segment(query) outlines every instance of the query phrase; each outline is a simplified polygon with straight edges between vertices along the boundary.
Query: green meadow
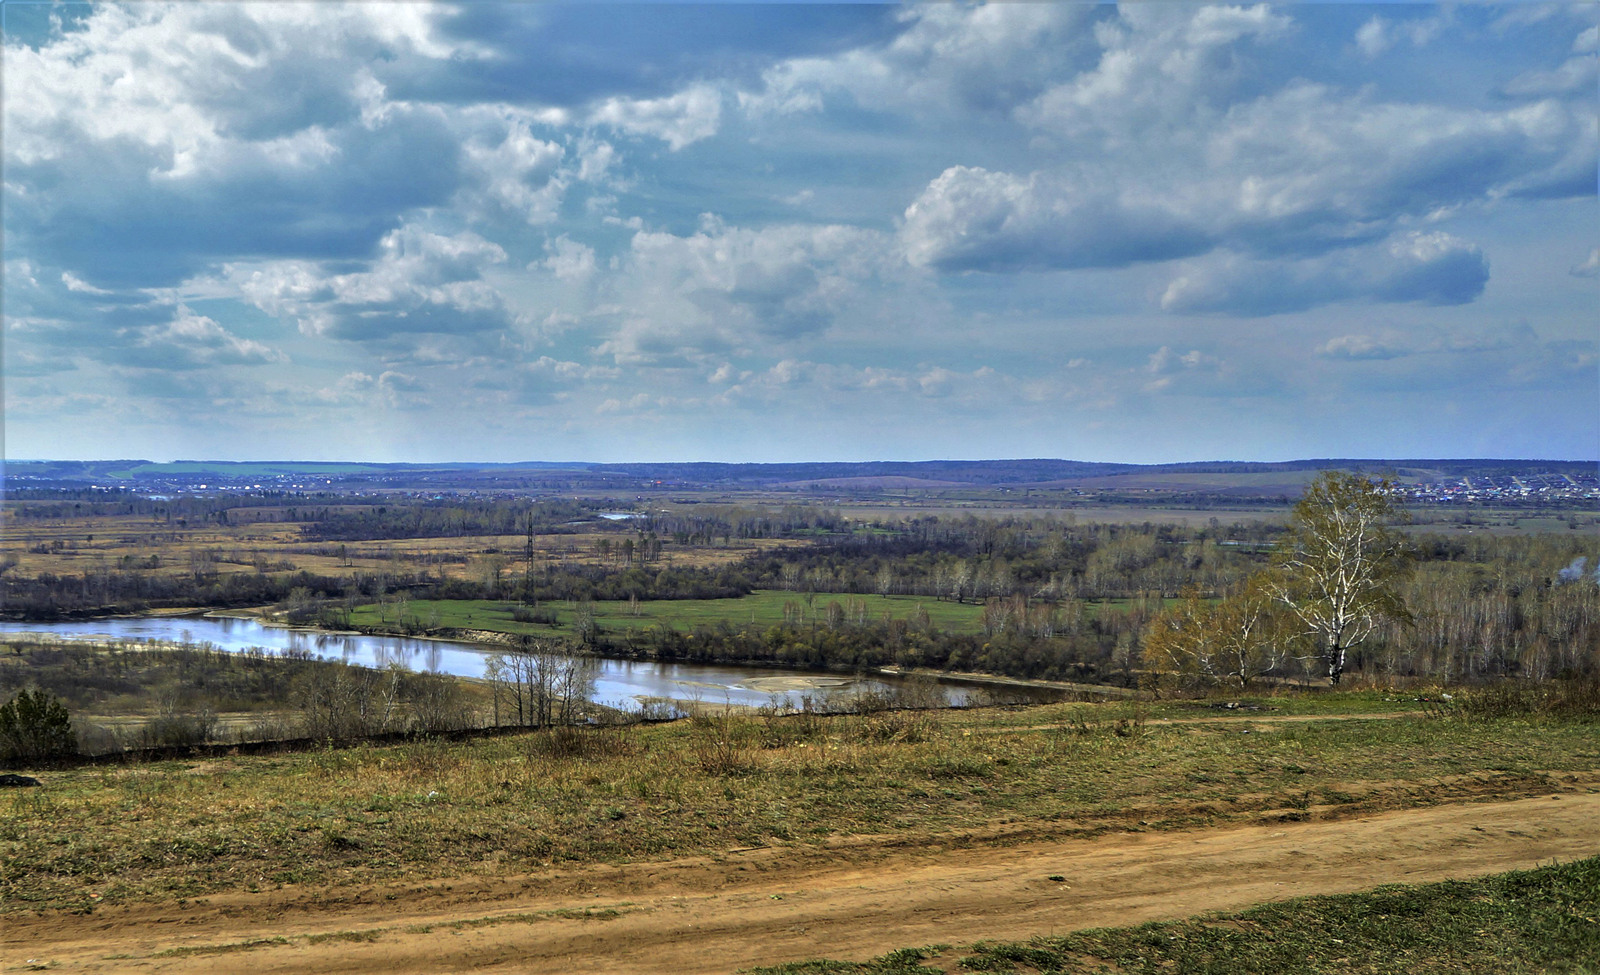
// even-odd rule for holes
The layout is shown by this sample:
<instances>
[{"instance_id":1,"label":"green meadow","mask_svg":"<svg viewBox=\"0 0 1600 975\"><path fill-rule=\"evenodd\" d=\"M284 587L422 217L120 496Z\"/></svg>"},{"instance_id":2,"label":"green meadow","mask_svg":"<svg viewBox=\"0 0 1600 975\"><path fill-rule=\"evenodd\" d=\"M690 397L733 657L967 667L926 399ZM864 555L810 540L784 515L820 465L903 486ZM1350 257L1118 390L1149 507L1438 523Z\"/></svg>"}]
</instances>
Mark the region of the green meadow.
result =
<instances>
[{"instance_id":1,"label":"green meadow","mask_svg":"<svg viewBox=\"0 0 1600 975\"><path fill-rule=\"evenodd\" d=\"M614 634L663 626L684 632L725 623L731 626L776 626L788 620L804 625L827 623L830 604L837 603L848 621L879 621L885 616L914 622L924 610L931 625L948 632L976 632L981 628L982 605L937 600L927 597L814 593L762 590L738 598L628 601L604 600L588 603L602 632ZM581 607L574 601L542 601L536 606L521 606L501 600L421 600L361 605L351 612L350 623L359 626L385 626L410 621L430 629L448 627L545 636L571 636ZM555 624L529 621L529 615L555 614Z\"/></svg>"}]
</instances>

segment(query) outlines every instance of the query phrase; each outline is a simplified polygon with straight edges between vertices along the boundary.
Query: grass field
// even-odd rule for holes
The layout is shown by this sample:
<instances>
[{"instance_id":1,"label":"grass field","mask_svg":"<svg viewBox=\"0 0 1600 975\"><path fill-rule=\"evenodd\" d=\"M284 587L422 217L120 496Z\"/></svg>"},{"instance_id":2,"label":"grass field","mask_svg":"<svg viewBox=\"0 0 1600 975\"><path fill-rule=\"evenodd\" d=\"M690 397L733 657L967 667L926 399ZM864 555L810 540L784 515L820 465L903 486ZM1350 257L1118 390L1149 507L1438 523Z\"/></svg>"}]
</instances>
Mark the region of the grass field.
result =
<instances>
[{"instance_id":1,"label":"grass field","mask_svg":"<svg viewBox=\"0 0 1600 975\"><path fill-rule=\"evenodd\" d=\"M1405 973L1451 975L1518 975L1536 973L1583 975L1600 971L1600 856L1580 861L1472 880L1420 885L1389 885L1368 893L1311 897L1181 921L1084 931L1063 937L1043 937L1020 943L980 942L955 951L947 946L903 949L865 963L816 961L753 969L751 975L899 975L952 971L1011 973L1166 975L1175 972L1275 975L1290 972Z\"/></svg>"},{"instance_id":2,"label":"grass field","mask_svg":"<svg viewBox=\"0 0 1600 975\"><path fill-rule=\"evenodd\" d=\"M859 834L892 834L905 841L1005 823L1043 823L1066 835L1197 826L1241 816L1303 818L1316 809L1375 810L1432 804L1454 798L1528 794L1600 768L1600 738L1593 723L1536 717L1474 723L1421 717L1270 724L1234 718L1164 725L1144 722L1141 705L1048 705L1021 710L778 717L715 715L663 725L528 734L464 742L431 741L279 755L40 771L46 788L16 790L0 803L0 912L89 909L96 904L153 901L290 884L341 885L546 868L551 864L623 863L777 844L805 847Z\"/></svg>"},{"instance_id":3,"label":"grass field","mask_svg":"<svg viewBox=\"0 0 1600 975\"><path fill-rule=\"evenodd\" d=\"M772 626L785 622L786 606L794 621L827 620L829 604L837 602L848 615L854 606L871 622L887 614L896 619L914 619L919 610L926 610L931 624L944 631L975 632L981 627L982 605L936 600L928 597L801 593L765 589L743 597L693 600L641 600L633 607L628 601L606 600L590 603L601 631L612 634L664 625L682 631L718 624ZM550 636L571 635L579 606L570 601L546 601L523 610L555 613L559 621L554 626L515 620L517 605L497 600L411 600L404 604L362 605L351 613L352 624L368 626L397 623L404 614L430 628L453 627Z\"/></svg>"},{"instance_id":4,"label":"grass field","mask_svg":"<svg viewBox=\"0 0 1600 975\"><path fill-rule=\"evenodd\" d=\"M304 570L327 576L348 576L363 573L427 570L451 576L481 578L496 561L506 576L516 577L526 540L522 535L476 535L354 541L349 543L306 541L299 524L285 521L288 505L233 508L229 525L174 523L160 517L136 515L65 518L20 518L13 509L0 514L0 541L6 554L17 558L17 573L72 575L108 569L143 571L150 575L182 575L197 571L221 573ZM661 564L679 567L713 567L736 562L757 551L771 551L805 544L791 539L735 540L729 544L680 546L667 539ZM588 532L538 536L534 554L538 564L613 565L599 553L599 543L620 538L618 530L600 527ZM333 511L353 510L350 505L318 505ZM30 505L27 501L9 503L8 510Z\"/></svg>"}]
</instances>

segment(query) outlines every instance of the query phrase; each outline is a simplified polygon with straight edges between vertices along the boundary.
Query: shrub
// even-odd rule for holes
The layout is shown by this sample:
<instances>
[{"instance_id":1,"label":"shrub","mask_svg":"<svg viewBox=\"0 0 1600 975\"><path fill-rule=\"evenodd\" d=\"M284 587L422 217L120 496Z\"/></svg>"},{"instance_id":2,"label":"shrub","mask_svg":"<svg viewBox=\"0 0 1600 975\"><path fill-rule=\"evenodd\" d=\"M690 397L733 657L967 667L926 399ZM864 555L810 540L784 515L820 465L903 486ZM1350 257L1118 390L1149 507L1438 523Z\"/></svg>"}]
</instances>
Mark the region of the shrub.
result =
<instances>
[{"instance_id":1,"label":"shrub","mask_svg":"<svg viewBox=\"0 0 1600 975\"><path fill-rule=\"evenodd\" d=\"M163 708L162 712L146 721L138 736L139 743L145 747L194 747L216 739L218 728L218 718L208 708L195 713L183 713L171 708Z\"/></svg>"},{"instance_id":2,"label":"shrub","mask_svg":"<svg viewBox=\"0 0 1600 975\"><path fill-rule=\"evenodd\" d=\"M44 692L24 689L0 708L0 761L30 763L53 760L73 755L77 750L77 740L68 711L58 699Z\"/></svg>"},{"instance_id":3,"label":"shrub","mask_svg":"<svg viewBox=\"0 0 1600 975\"><path fill-rule=\"evenodd\" d=\"M1541 716L1579 720L1600 720L1600 676L1592 675L1537 683L1529 683L1507 680L1476 688L1464 689L1454 696L1439 695L1440 701L1429 700L1435 713L1472 721Z\"/></svg>"}]
</instances>

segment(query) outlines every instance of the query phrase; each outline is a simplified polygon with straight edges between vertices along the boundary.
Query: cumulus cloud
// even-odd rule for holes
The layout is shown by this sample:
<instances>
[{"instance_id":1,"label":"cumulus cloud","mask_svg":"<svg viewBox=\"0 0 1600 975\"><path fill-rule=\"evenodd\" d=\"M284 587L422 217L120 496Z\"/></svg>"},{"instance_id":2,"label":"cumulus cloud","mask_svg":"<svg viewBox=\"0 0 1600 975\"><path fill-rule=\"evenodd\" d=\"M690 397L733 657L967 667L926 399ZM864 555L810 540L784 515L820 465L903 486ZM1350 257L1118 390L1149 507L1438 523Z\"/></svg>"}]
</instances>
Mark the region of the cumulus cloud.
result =
<instances>
[{"instance_id":1,"label":"cumulus cloud","mask_svg":"<svg viewBox=\"0 0 1600 975\"><path fill-rule=\"evenodd\" d=\"M486 268L505 262L507 253L499 246L469 231L445 236L408 225L384 236L378 258L363 270L337 273L317 263L297 261L226 265L217 284L273 316L295 319L303 333L349 339L385 338L396 333L462 333L509 326L512 316L499 290L481 277Z\"/></svg>"},{"instance_id":2,"label":"cumulus cloud","mask_svg":"<svg viewBox=\"0 0 1600 975\"><path fill-rule=\"evenodd\" d=\"M6 155L9 241L101 288L166 286L223 259L245 256L345 257L366 254L405 208L444 203L457 182L458 146L447 114L426 107L386 102L373 70L392 71L442 59L474 56L471 44L442 40L435 29L443 8L410 5L392 10L361 4L147 4L96 6L73 27L30 47L7 39Z\"/></svg>"},{"instance_id":3,"label":"cumulus cloud","mask_svg":"<svg viewBox=\"0 0 1600 975\"><path fill-rule=\"evenodd\" d=\"M7 46L7 82L29 92L29 98L8 101L7 154L27 165L72 153L79 142L132 144L146 148L157 172L179 178L226 163L234 143L267 143L348 120L359 113L353 68L367 58L410 56L435 60L468 54L466 47L443 40L435 29L443 8L411 5L391 10L364 4L153 3L99 6L74 30L61 33L41 47Z\"/></svg>"},{"instance_id":4,"label":"cumulus cloud","mask_svg":"<svg viewBox=\"0 0 1600 975\"><path fill-rule=\"evenodd\" d=\"M1273 260L1256 259L1234 253L1214 255L1189 265L1173 278L1160 297L1163 310L1176 313L1221 313L1255 316L1292 312L1340 301L1409 302L1437 305L1462 304L1473 300L1482 293L1489 276L1488 262L1479 247L1442 232L1412 233L1396 237L1382 245L1337 252L1329 256Z\"/></svg>"},{"instance_id":5,"label":"cumulus cloud","mask_svg":"<svg viewBox=\"0 0 1600 975\"><path fill-rule=\"evenodd\" d=\"M162 327L142 330L134 341L133 347L154 357L162 366L252 365L287 362L288 356L254 340L242 339L230 333L214 320L206 316L196 314L180 304L173 319Z\"/></svg>"},{"instance_id":6,"label":"cumulus cloud","mask_svg":"<svg viewBox=\"0 0 1600 975\"><path fill-rule=\"evenodd\" d=\"M1095 13L1088 5L1002 3L981 5L932 4L911 6L898 13L903 28L889 40L827 56L788 59L766 70L760 88L738 93L742 109L756 116L819 111L828 95L842 94L868 110L1003 112L1041 92L1057 72L1089 55L1088 25Z\"/></svg>"},{"instance_id":7,"label":"cumulus cloud","mask_svg":"<svg viewBox=\"0 0 1600 975\"><path fill-rule=\"evenodd\" d=\"M757 229L730 227L707 215L699 232L685 237L663 232L639 232L633 237L627 262L615 284L616 311L624 320L617 334L602 347L603 351L624 358L654 357L795 340L825 331L864 281L884 269L886 243L880 233L845 226L782 225Z\"/></svg>"},{"instance_id":8,"label":"cumulus cloud","mask_svg":"<svg viewBox=\"0 0 1600 975\"><path fill-rule=\"evenodd\" d=\"M1252 7L1167 5L1154 4L1121 6L1115 18L1099 22L1094 33L1101 50L1095 66L1053 86L1016 111L1020 121L1071 140L1091 140L1114 148L1147 147L1151 139L1185 141L1199 132L1220 108L1246 93L1241 84L1244 48L1283 37L1292 29L1289 17L1261 4Z\"/></svg>"},{"instance_id":9,"label":"cumulus cloud","mask_svg":"<svg viewBox=\"0 0 1600 975\"><path fill-rule=\"evenodd\" d=\"M1228 200L1242 231L1264 243L1313 244L1362 236L1365 229L1472 203L1483 203L1507 196L1581 195L1594 189L1575 182L1575 173L1584 159L1592 170L1597 146L1592 118L1549 100L1497 110L1377 101L1370 95L1343 96L1323 85L1300 83L1232 110L1207 145L1207 160L1215 173L1233 176Z\"/></svg>"},{"instance_id":10,"label":"cumulus cloud","mask_svg":"<svg viewBox=\"0 0 1600 975\"><path fill-rule=\"evenodd\" d=\"M546 257L539 265L549 270L560 280L572 282L582 282L588 280L596 271L595 249L582 243L572 240L565 235L561 235L545 244Z\"/></svg>"},{"instance_id":11,"label":"cumulus cloud","mask_svg":"<svg viewBox=\"0 0 1600 975\"><path fill-rule=\"evenodd\" d=\"M1580 4L1503 11L1178 4L925 4L894 8L741 8L738 30L712 12L657 8L620 30L602 7L151 3L95 6L6 36L6 365L20 403L48 403L49 385L118 389L162 417L207 401L282 419L310 401L367 421L418 405L501 417L521 437L533 415L579 438L597 406L641 422L662 409L704 419L727 408L868 416L883 407L942 426L986 427L1017 403L1065 403L1106 416L1162 393L1217 398L1332 376L1331 398L1367 374L1420 383L1436 365L1526 392L1542 377L1592 396L1584 280L1600 274L1589 227L1549 199L1594 199L1594 13ZM1285 314L1349 304L1363 320L1327 332L1319 315L1245 327L1256 350L1203 316ZM1523 355L1481 324L1501 301L1522 301L1544 336ZM1451 334L1369 323L1392 304L1401 320L1453 305ZM1156 306L1195 318L1180 323L1143 313ZM1492 256L1495 301L1462 308L1486 292ZM1510 393L1494 410L1519 415Z\"/></svg>"},{"instance_id":12,"label":"cumulus cloud","mask_svg":"<svg viewBox=\"0 0 1600 975\"><path fill-rule=\"evenodd\" d=\"M53 339L69 344L73 357L124 367L177 372L225 366L267 366L287 363L289 358L286 354L259 341L238 336L210 317L196 313L182 303L175 306L151 305L149 314L161 314L161 320L149 324L131 325L111 329L70 327L58 322L55 336L45 336L47 342ZM68 367L67 363L58 361L57 366Z\"/></svg>"},{"instance_id":13,"label":"cumulus cloud","mask_svg":"<svg viewBox=\"0 0 1600 975\"><path fill-rule=\"evenodd\" d=\"M473 140L463 146L467 168L479 179L479 191L490 201L532 224L548 223L555 218L570 180L560 169L567 151L561 144L533 137L527 120L514 117L508 119L501 138L492 144Z\"/></svg>"},{"instance_id":14,"label":"cumulus cloud","mask_svg":"<svg viewBox=\"0 0 1600 975\"><path fill-rule=\"evenodd\" d=\"M719 90L708 84L697 84L670 96L652 99L629 98L620 96L607 99L595 108L591 116L592 121L632 135L650 136L665 142L673 152L716 134L721 120L722 96Z\"/></svg>"},{"instance_id":15,"label":"cumulus cloud","mask_svg":"<svg viewBox=\"0 0 1600 975\"><path fill-rule=\"evenodd\" d=\"M986 365L964 370L935 364L922 364L912 367L860 366L789 357L761 369L736 370L731 363L723 362L711 374L707 383L720 389L707 401L719 405L757 406L782 401L794 402L796 396L825 396L838 399L864 397L900 402L913 409L915 403L930 400L972 401L983 396L993 396L1016 385L1015 380Z\"/></svg>"},{"instance_id":16,"label":"cumulus cloud","mask_svg":"<svg viewBox=\"0 0 1600 975\"><path fill-rule=\"evenodd\" d=\"M1025 179L1011 174L961 166L950 168L932 181L906 210L900 236L908 259L912 264L954 271L970 270L993 271L1046 268L1116 267L1143 261L1166 260L1205 251L1213 243L1196 223L1168 202L1146 197L1139 187L1118 187L1106 179L1074 179L1066 174L1033 173Z\"/></svg>"},{"instance_id":17,"label":"cumulus cloud","mask_svg":"<svg viewBox=\"0 0 1600 975\"><path fill-rule=\"evenodd\" d=\"M1597 142L1594 115L1552 100L1481 109L1391 101L1303 81L1263 94L1236 83L1248 46L1278 42L1292 32L1287 16L1267 8L1135 6L1096 24L1100 62L1017 109L1019 120L1064 140L1057 164L1023 174L952 165L928 183L905 210L899 236L909 262L946 271L1104 268L1218 253L1210 272L1185 274L1164 296L1168 309L1296 310L1347 298L1456 304L1480 294L1488 262L1473 248L1405 229L1467 206L1487 206L1503 198L1592 194ZM1392 274L1370 266L1369 255L1337 256L1395 236ZM1427 43L1439 26L1411 20L1404 29L1415 44ZM1285 255L1324 259L1324 265L1253 264Z\"/></svg>"}]
</instances>

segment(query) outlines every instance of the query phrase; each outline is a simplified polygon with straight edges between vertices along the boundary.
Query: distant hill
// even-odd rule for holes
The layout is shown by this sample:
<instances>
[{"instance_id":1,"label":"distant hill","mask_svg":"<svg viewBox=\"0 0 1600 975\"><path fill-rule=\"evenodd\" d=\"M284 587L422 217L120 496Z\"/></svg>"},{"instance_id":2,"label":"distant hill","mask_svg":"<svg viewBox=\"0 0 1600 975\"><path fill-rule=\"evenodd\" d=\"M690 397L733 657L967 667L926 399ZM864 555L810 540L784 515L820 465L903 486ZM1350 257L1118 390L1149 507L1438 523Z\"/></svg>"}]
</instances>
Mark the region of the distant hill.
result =
<instances>
[{"instance_id":1,"label":"distant hill","mask_svg":"<svg viewBox=\"0 0 1600 975\"><path fill-rule=\"evenodd\" d=\"M1147 486L1172 488L1183 483L1214 489L1223 481L1246 474L1246 483L1274 481L1297 488L1316 472L1327 469L1361 470L1418 480L1470 476L1504 476L1530 472L1594 474L1598 466L1592 462L1533 460L1464 459L1312 459L1278 462L1224 461L1150 465L1103 463L1052 459L1019 460L758 464L689 463L671 464L599 464L589 467L590 474L604 473L686 484L781 487L946 488L963 485L1037 487L1081 485L1104 489L1141 486L1146 479L1160 478Z\"/></svg>"},{"instance_id":2,"label":"distant hill","mask_svg":"<svg viewBox=\"0 0 1600 975\"><path fill-rule=\"evenodd\" d=\"M889 491L945 491L987 488L1083 489L1090 492L1127 490L1216 494L1296 494L1315 472L1326 469L1364 470L1418 483L1465 477L1511 477L1538 473L1595 476L1597 464L1579 461L1476 459L1350 459L1326 458L1276 462L1225 461L1146 465L1050 459L960 460L743 464L701 462L600 464L579 462L400 464L282 461L180 461L159 463L142 460L72 461L28 460L6 462L5 479L17 486L69 485L285 488L299 490L359 487L492 490L552 488L806 490L870 493Z\"/></svg>"}]
</instances>

